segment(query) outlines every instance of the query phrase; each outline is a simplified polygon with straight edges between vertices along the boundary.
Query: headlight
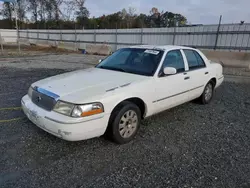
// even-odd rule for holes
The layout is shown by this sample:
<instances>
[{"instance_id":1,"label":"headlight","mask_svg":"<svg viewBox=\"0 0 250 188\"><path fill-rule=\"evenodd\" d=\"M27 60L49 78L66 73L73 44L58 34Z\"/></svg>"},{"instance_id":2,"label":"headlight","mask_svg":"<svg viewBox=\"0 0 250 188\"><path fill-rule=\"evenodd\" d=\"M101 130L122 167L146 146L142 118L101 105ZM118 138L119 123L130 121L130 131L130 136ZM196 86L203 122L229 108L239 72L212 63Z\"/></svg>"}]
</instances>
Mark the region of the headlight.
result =
<instances>
[{"instance_id":1,"label":"headlight","mask_svg":"<svg viewBox=\"0 0 250 188\"><path fill-rule=\"evenodd\" d=\"M61 102L63 101L58 101L55 106L54 108L54 112L55 111L62 114L69 116L71 116L71 113L74 107L74 105L69 103Z\"/></svg>"},{"instance_id":2,"label":"headlight","mask_svg":"<svg viewBox=\"0 0 250 188\"><path fill-rule=\"evenodd\" d=\"M33 89L30 85L28 92L28 95L31 99L32 97L32 95Z\"/></svg>"},{"instance_id":3,"label":"headlight","mask_svg":"<svg viewBox=\"0 0 250 188\"><path fill-rule=\"evenodd\" d=\"M103 105L100 103L96 103L81 105L76 105L60 101L58 101L54 109L54 111L55 111L62 114L73 117L77 118L81 117L85 117L98 114L105 112L104 111Z\"/></svg>"},{"instance_id":4,"label":"headlight","mask_svg":"<svg viewBox=\"0 0 250 188\"><path fill-rule=\"evenodd\" d=\"M103 105L100 103L91 103L93 104L80 105L76 105L73 110L72 113L72 117L85 117L93 115L99 114L104 112Z\"/></svg>"}]
</instances>

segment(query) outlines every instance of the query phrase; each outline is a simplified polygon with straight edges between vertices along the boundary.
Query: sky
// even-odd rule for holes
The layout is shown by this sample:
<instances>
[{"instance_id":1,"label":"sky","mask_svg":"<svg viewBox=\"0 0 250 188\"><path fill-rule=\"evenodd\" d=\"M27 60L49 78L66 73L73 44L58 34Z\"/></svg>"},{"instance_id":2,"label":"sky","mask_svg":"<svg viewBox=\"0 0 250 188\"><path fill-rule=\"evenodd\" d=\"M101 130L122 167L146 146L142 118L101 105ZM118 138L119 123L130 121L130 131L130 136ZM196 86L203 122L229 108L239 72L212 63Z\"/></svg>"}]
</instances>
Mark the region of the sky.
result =
<instances>
[{"instance_id":1,"label":"sky","mask_svg":"<svg viewBox=\"0 0 250 188\"><path fill-rule=\"evenodd\" d=\"M182 14L187 17L188 21L194 24L218 24L220 15L224 16L222 17L222 23L239 23L242 19L246 22L250 22L250 0L87 0L85 5L91 13L90 17L95 16L95 17L116 12L121 10L124 8L133 7L137 9L136 13L144 13L148 14L152 7L156 7L160 11L169 11Z\"/></svg>"}]
</instances>

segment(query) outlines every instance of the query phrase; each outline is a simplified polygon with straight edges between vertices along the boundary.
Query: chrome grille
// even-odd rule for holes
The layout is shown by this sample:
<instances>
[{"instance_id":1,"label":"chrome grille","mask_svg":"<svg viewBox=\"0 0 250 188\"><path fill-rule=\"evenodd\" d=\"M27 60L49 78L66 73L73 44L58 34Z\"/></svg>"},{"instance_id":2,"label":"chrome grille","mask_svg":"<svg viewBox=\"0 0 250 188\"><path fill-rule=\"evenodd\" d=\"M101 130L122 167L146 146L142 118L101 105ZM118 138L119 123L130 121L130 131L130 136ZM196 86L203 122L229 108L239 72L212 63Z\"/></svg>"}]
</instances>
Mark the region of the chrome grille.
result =
<instances>
[{"instance_id":1,"label":"chrome grille","mask_svg":"<svg viewBox=\"0 0 250 188\"><path fill-rule=\"evenodd\" d=\"M37 91L35 88L32 93L32 102L38 106L48 111L51 111L54 107L57 101L53 98L42 93Z\"/></svg>"}]
</instances>

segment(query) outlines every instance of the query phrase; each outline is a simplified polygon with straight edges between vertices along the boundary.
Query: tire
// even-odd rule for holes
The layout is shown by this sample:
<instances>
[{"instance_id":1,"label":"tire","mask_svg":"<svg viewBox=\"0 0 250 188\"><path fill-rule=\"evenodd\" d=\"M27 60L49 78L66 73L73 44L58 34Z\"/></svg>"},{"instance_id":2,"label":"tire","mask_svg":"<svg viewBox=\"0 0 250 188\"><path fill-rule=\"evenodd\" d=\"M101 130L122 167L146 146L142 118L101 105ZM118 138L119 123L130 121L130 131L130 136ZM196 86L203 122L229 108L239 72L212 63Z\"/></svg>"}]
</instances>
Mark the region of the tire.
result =
<instances>
[{"instance_id":1,"label":"tire","mask_svg":"<svg viewBox=\"0 0 250 188\"><path fill-rule=\"evenodd\" d=\"M200 98L199 99L200 103L205 105L210 103L212 101L214 94L214 85L215 85L211 80L205 87L203 92Z\"/></svg>"},{"instance_id":2,"label":"tire","mask_svg":"<svg viewBox=\"0 0 250 188\"><path fill-rule=\"evenodd\" d=\"M118 144L124 144L128 143L133 140L137 133L139 129L141 121L141 112L138 106L133 103L125 101L126 102L123 102L115 108L111 115L109 122L109 125L107 131L107 137L111 139Z\"/></svg>"}]
</instances>

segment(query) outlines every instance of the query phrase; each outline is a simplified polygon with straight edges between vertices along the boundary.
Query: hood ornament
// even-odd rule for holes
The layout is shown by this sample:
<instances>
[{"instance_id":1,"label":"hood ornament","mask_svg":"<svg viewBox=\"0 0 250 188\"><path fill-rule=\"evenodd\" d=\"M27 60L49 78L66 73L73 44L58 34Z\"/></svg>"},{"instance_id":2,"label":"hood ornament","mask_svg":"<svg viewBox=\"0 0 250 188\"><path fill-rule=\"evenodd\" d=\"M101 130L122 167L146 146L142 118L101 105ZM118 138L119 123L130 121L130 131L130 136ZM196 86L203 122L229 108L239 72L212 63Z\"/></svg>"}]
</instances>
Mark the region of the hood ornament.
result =
<instances>
[{"instance_id":1,"label":"hood ornament","mask_svg":"<svg viewBox=\"0 0 250 188\"><path fill-rule=\"evenodd\" d=\"M41 96L38 96L37 98L37 102L40 102L42 100Z\"/></svg>"}]
</instances>

